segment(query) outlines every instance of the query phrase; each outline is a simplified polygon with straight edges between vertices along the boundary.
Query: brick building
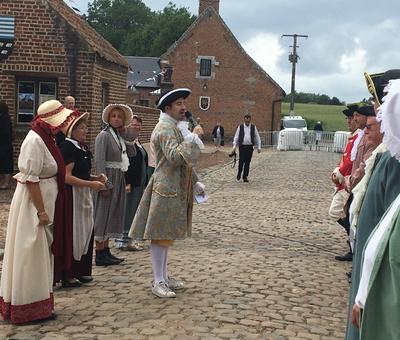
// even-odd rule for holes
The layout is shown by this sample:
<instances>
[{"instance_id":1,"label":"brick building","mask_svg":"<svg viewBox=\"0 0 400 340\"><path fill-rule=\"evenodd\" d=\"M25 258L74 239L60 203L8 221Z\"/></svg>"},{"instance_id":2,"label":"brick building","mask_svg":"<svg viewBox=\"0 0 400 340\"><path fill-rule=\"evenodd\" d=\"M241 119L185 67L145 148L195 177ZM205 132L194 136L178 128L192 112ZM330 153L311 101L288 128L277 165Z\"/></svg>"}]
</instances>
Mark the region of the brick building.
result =
<instances>
[{"instance_id":1,"label":"brick building","mask_svg":"<svg viewBox=\"0 0 400 340\"><path fill-rule=\"evenodd\" d=\"M169 62L173 66L174 70L172 81L176 87L190 87L194 93L188 98L188 107L193 113L195 117L200 117L205 129L206 134L210 134L216 122L221 121L228 137L232 137L239 123L243 121L244 112L252 114L254 122L260 131L269 131L278 129L280 124L281 100L285 93L283 89L247 54L219 14L219 0L199 0L199 15L197 19L178 40L161 57Z\"/></svg>"},{"instance_id":2,"label":"brick building","mask_svg":"<svg viewBox=\"0 0 400 340\"><path fill-rule=\"evenodd\" d=\"M62 0L1 0L0 5L0 17L11 18L14 24L13 31L13 36L14 47L11 54L5 58L0 59L0 99L5 100L10 109L15 137L15 156L17 156L21 142L30 128L30 122L33 118L40 103L49 99L57 99L62 101L65 96L70 95L76 97L76 106L81 111L87 111L91 113L89 124L89 142L93 145L94 138L101 128L101 113L104 106L110 103L126 101L126 77L129 65L121 55Z\"/></svg>"}]
</instances>

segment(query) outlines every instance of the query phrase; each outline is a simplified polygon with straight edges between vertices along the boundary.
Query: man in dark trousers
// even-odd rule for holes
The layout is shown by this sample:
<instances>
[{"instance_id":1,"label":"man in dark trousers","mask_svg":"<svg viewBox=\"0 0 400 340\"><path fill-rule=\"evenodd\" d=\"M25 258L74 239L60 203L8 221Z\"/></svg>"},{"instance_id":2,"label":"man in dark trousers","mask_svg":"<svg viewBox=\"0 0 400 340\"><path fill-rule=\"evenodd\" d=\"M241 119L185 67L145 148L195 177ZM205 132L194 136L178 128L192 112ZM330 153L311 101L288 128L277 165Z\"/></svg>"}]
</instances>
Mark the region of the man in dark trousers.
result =
<instances>
[{"instance_id":1,"label":"man in dark trousers","mask_svg":"<svg viewBox=\"0 0 400 340\"><path fill-rule=\"evenodd\" d=\"M224 145L224 129L220 122L217 122L217 123L212 132L212 135L216 149L220 148L219 147Z\"/></svg>"},{"instance_id":2,"label":"man in dark trousers","mask_svg":"<svg viewBox=\"0 0 400 340\"><path fill-rule=\"evenodd\" d=\"M250 166L254 148L256 148L259 154L261 151L261 140L257 129L255 125L251 123L251 115L247 113L244 117L244 124L239 125L236 131L235 136L233 142L233 148L232 152L233 154L238 146L239 148L239 164L238 168L237 181L240 181L242 177L242 171L243 173L243 182L248 182L248 178Z\"/></svg>"}]
</instances>

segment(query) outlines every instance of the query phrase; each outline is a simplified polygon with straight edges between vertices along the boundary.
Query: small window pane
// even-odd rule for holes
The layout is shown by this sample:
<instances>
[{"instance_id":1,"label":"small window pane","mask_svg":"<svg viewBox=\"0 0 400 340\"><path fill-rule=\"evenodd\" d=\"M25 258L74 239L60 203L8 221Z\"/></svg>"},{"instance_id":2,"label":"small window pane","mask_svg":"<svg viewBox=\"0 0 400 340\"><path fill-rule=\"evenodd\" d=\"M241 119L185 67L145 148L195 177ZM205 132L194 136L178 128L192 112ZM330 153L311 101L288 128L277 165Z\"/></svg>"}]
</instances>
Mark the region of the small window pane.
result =
<instances>
[{"instance_id":1,"label":"small window pane","mask_svg":"<svg viewBox=\"0 0 400 340\"><path fill-rule=\"evenodd\" d=\"M24 123L28 123L32 121L34 115L35 107L35 82L24 82L20 81L22 82L18 82L18 122Z\"/></svg>"},{"instance_id":2,"label":"small window pane","mask_svg":"<svg viewBox=\"0 0 400 340\"><path fill-rule=\"evenodd\" d=\"M211 76L211 59L201 59L200 62L200 76L209 77Z\"/></svg>"},{"instance_id":3,"label":"small window pane","mask_svg":"<svg viewBox=\"0 0 400 340\"><path fill-rule=\"evenodd\" d=\"M54 99L56 99L56 83L54 82L40 82L39 97L39 105L46 101Z\"/></svg>"}]
</instances>

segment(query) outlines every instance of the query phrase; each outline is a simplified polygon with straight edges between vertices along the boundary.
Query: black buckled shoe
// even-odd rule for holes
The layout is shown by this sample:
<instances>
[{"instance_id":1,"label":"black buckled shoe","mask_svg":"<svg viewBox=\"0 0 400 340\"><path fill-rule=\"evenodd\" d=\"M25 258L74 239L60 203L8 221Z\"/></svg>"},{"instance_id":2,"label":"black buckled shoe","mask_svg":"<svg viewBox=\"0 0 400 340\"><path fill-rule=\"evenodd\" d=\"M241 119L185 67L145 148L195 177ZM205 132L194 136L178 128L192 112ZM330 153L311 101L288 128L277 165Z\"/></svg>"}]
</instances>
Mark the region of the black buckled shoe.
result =
<instances>
[{"instance_id":1,"label":"black buckled shoe","mask_svg":"<svg viewBox=\"0 0 400 340\"><path fill-rule=\"evenodd\" d=\"M104 266L115 265L120 263L120 261L114 260L107 256L106 255L105 249L101 250L96 250L96 254L95 261L96 266Z\"/></svg>"},{"instance_id":2,"label":"black buckled shoe","mask_svg":"<svg viewBox=\"0 0 400 340\"><path fill-rule=\"evenodd\" d=\"M335 256L335 260L340 261L352 261L353 255L350 251L344 255L340 256L342 255Z\"/></svg>"},{"instance_id":3,"label":"black buckled shoe","mask_svg":"<svg viewBox=\"0 0 400 340\"><path fill-rule=\"evenodd\" d=\"M81 276L76 278L82 283L88 283L92 281L93 281L93 277L91 276Z\"/></svg>"},{"instance_id":4,"label":"black buckled shoe","mask_svg":"<svg viewBox=\"0 0 400 340\"><path fill-rule=\"evenodd\" d=\"M119 258L110 253L110 248L104 248L105 256L109 258L114 261L118 261L118 263L120 263L124 261L124 258Z\"/></svg>"},{"instance_id":5,"label":"black buckled shoe","mask_svg":"<svg viewBox=\"0 0 400 340\"><path fill-rule=\"evenodd\" d=\"M62 281L62 287L67 288L71 288L80 287L82 283L77 280L66 279Z\"/></svg>"}]
</instances>

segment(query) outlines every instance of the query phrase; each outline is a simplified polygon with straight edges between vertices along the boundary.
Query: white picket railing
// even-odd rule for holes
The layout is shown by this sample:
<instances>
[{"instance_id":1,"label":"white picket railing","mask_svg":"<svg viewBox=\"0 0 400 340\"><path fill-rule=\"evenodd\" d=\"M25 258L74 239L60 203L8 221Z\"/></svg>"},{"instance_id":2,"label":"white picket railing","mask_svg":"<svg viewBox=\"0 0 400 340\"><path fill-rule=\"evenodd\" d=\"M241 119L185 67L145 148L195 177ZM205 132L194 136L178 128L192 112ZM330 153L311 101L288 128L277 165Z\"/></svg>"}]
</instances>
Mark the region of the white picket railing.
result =
<instances>
[{"instance_id":1,"label":"white picket railing","mask_svg":"<svg viewBox=\"0 0 400 340\"><path fill-rule=\"evenodd\" d=\"M346 145L349 134L347 131L338 131L334 132L328 131L308 131L290 130L286 129L279 131L260 131L260 135L262 147L267 148L273 148L280 151L297 150L321 151L334 152L343 152Z\"/></svg>"}]
</instances>

